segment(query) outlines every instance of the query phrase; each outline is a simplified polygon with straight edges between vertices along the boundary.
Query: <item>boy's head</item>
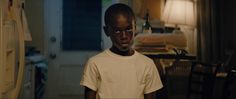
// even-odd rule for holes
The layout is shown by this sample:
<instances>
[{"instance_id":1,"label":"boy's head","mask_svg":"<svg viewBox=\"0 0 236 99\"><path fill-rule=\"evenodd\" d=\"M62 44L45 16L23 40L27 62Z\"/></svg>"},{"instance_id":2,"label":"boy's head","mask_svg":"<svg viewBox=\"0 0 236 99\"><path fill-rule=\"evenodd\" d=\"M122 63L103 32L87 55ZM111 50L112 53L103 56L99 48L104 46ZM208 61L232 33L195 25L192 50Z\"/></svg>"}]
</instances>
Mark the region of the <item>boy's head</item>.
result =
<instances>
[{"instance_id":1,"label":"boy's head","mask_svg":"<svg viewBox=\"0 0 236 99\"><path fill-rule=\"evenodd\" d=\"M114 48L115 47L121 51L126 51L130 50L133 43L133 41L135 33L135 16L131 8L128 6L124 4L122 4L118 3L120 4L115 4L111 6L106 10L105 15L105 23L104 30L107 36L109 36L112 42Z\"/></svg>"}]
</instances>

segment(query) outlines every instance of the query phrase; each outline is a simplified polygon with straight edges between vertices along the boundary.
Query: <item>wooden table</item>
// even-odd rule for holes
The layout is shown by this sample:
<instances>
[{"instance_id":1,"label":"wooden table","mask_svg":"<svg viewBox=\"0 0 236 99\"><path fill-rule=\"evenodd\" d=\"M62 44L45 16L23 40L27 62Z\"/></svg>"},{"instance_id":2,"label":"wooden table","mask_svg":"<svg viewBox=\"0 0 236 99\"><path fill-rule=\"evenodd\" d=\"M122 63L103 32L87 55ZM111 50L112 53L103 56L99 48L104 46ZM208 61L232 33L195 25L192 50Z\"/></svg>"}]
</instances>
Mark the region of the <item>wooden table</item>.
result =
<instances>
[{"instance_id":1,"label":"wooden table","mask_svg":"<svg viewBox=\"0 0 236 99\"><path fill-rule=\"evenodd\" d=\"M197 56L188 54L184 55L178 55L171 53L159 53L161 54L157 53L141 53L144 55L154 60L154 61L161 76L164 75L165 71L165 67L164 67L159 63L158 63L160 59L174 59L174 61L187 60L191 60L189 61L196 60L196 57Z\"/></svg>"},{"instance_id":2,"label":"wooden table","mask_svg":"<svg viewBox=\"0 0 236 99\"><path fill-rule=\"evenodd\" d=\"M196 56L194 55L186 54L188 55L183 55L169 54L164 54L152 53L150 54L144 53L144 55L150 58L155 59L181 59L192 60L196 60Z\"/></svg>"}]
</instances>

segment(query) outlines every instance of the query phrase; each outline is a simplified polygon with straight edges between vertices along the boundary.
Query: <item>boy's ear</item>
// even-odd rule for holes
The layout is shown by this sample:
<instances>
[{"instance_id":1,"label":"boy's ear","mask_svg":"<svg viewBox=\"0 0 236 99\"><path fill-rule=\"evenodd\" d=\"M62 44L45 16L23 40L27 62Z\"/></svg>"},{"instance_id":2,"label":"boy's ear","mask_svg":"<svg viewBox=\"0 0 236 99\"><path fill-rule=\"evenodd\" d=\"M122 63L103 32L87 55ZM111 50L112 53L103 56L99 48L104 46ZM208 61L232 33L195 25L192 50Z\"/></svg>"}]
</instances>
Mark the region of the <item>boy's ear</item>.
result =
<instances>
[{"instance_id":1,"label":"boy's ear","mask_svg":"<svg viewBox=\"0 0 236 99\"><path fill-rule=\"evenodd\" d=\"M134 31L134 36L135 38L138 34L137 30L136 29L137 29L135 24L135 29L134 28L135 33ZM136 23L136 22L135 21L135 23Z\"/></svg>"},{"instance_id":2,"label":"boy's ear","mask_svg":"<svg viewBox=\"0 0 236 99\"><path fill-rule=\"evenodd\" d=\"M109 34L108 27L107 26L103 26L104 31L107 37L108 36L109 38L110 35Z\"/></svg>"},{"instance_id":3,"label":"boy's ear","mask_svg":"<svg viewBox=\"0 0 236 99\"><path fill-rule=\"evenodd\" d=\"M138 32L135 32L134 35L135 38L138 34Z\"/></svg>"}]
</instances>

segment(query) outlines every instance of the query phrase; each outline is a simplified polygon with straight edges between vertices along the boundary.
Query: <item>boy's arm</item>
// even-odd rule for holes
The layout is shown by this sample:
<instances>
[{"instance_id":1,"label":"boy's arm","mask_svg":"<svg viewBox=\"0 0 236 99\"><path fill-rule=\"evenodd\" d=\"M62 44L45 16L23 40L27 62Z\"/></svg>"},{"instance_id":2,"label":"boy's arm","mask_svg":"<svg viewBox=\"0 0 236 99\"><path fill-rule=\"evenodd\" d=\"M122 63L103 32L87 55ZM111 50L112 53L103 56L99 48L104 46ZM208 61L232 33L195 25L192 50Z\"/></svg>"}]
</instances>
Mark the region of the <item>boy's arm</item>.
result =
<instances>
[{"instance_id":1,"label":"boy's arm","mask_svg":"<svg viewBox=\"0 0 236 99\"><path fill-rule=\"evenodd\" d=\"M94 91L87 87L85 87L85 99L96 99L96 91Z\"/></svg>"},{"instance_id":2,"label":"boy's arm","mask_svg":"<svg viewBox=\"0 0 236 99\"><path fill-rule=\"evenodd\" d=\"M144 99L155 99L155 92L151 92L153 93L144 94Z\"/></svg>"}]
</instances>

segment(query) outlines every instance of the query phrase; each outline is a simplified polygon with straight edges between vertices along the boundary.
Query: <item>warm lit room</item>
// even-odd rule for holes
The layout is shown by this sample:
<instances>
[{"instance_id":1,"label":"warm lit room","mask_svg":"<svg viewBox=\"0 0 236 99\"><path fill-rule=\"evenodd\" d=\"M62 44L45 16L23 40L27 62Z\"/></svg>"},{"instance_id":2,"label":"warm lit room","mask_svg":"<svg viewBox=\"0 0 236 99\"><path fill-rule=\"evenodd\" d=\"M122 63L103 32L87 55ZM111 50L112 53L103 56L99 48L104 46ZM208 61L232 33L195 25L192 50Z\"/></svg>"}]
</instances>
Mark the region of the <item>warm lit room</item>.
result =
<instances>
[{"instance_id":1,"label":"warm lit room","mask_svg":"<svg viewBox=\"0 0 236 99\"><path fill-rule=\"evenodd\" d=\"M0 99L108 99L236 99L236 32L236 21L235 0L0 0Z\"/></svg>"}]
</instances>

